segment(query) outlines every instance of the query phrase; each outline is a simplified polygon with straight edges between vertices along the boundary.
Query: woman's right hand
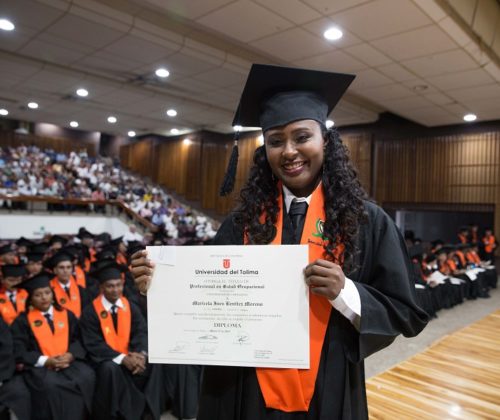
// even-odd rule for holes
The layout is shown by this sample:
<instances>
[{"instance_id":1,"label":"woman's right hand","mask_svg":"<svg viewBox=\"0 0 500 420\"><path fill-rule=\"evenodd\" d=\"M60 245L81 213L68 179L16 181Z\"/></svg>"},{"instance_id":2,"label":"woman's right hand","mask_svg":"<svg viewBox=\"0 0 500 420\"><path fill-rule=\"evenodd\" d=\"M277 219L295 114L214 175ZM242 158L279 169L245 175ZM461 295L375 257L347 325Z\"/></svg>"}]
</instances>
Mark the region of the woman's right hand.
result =
<instances>
[{"instance_id":1,"label":"woman's right hand","mask_svg":"<svg viewBox=\"0 0 500 420\"><path fill-rule=\"evenodd\" d=\"M131 272L134 278L135 284L141 294L145 295L149 287L152 277L154 267L154 263L147 258L147 250L142 250L133 254L131 258Z\"/></svg>"}]
</instances>

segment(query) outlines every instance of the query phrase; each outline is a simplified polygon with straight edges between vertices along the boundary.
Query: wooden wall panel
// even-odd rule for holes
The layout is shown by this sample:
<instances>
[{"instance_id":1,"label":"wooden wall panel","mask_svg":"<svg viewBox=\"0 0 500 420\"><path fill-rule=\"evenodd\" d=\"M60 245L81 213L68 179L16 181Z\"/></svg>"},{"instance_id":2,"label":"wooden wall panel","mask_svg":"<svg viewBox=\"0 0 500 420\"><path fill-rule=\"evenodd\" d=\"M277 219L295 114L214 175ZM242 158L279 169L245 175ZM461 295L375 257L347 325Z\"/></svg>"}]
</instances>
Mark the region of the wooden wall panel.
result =
<instances>
[{"instance_id":1,"label":"wooden wall panel","mask_svg":"<svg viewBox=\"0 0 500 420\"><path fill-rule=\"evenodd\" d=\"M372 151L372 142L370 133L360 133L358 134L345 134L341 136L344 144L345 144L349 151L350 158L358 173L358 176L362 185L368 194L372 194L372 171L371 167Z\"/></svg>"}]
</instances>

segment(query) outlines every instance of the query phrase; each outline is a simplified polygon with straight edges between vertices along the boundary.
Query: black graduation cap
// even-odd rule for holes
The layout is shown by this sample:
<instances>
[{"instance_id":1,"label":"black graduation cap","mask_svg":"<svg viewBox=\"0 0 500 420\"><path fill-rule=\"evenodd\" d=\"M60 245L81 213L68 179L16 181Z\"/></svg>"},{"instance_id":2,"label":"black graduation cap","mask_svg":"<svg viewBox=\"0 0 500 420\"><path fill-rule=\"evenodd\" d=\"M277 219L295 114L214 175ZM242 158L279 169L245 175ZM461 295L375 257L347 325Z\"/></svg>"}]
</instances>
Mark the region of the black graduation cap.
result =
<instances>
[{"instance_id":1,"label":"black graduation cap","mask_svg":"<svg viewBox=\"0 0 500 420\"><path fill-rule=\"evenodd\" d=\"M108 245L101 249L101 251L96 254L95 257L98 260L103 260L110 259L115 260L117 252L115 247L113 246Z\"/></svg>"},{"instance_id":2,"label":"black graduation cap","mask_svg":"<svg viewBox=\"0 0 500 420\"><path fill-rule=\"evenodd\" d=\"M58 235L54 235L50 238L49 243L51 245L52 245L56 243L60 243L64 246L68 241L68 239L62 236Z\"/></svg>"},{"instance_id":3,"label":"black graduation cap","mask_svg":"<svg viewBox=\"0 0 500 420\"><path fill-rule=\"evenodd\" d=\"M94 235L87 230L86 228L82 227L79 230L78 234L76 235L81 241L81 239L90 238L94 239Z\"/></svg>"},{"instance_id":4,"label":"black graduation cap","mask_svg":"<svg viewBox=\"0 0 500 420\"><path fill-rule=\"evenodd\" d=\"M18 287L22 288L26 290L31 294L35 289L41 288L50 287L50 281L53 276L49 273L45 272L42 272L28 279L21 283Z\"/></svg>"},{"instance_id":5,"label":"black graduation cap","mask_svg":"<svg viewBox=\"0 0 500 420\"><path fill-rule=\"evenodd\" d=\"M28 252L26 255L28 262L36 262L43 261L44 255L46 254L42 253L32 252Z\"/></svg>"},{"instance_id":6,"label":"black graduation cap","mask_svg":"<svg viewBox=\"0 0 500 420\"><path fill-rule=\"evenodd\" d=\"M110 242L111 238L110 234L108 233L102 233L95 236L94 237L95 240L107 244Z\"/></svg>"},{"instance_id":7,"label":"black graduation cap","mask_svg":"<svg viewBox=\"0 0 500 420\"><path fill-rule=\"evenodd\" d=\"M30 247L36 244L33 241L29 240L24 237L21 237L15 242L17 246L21 246Z\"/></svg>"},{"instance_id":8,"label":"black graduation cap","mask_svg":"<svg viewBox=\"0 0 500 420\"><path fill-rule=\"evenodd\" d=\"M6 244L8 245L1 246L0 249L0 255L2 255L14 252L14 251L11 244Z\"/></svg>"},{"instance_id":9,"label":"black graduation cap","mask_svg":"<svg viewBox=\"0 0 500 420\"><path fill-rule=\"evenodd\" d=\"M121 279L121 275L126 269L126 267L115 262L110 260L106 261L103 261L89 272L89 275L94 278L101 284L109 280Z\"/></svg>"},{"instance_id":10,"label":"black graduation cap","mask_svg":"<svg viewBox=\"0 0 500 420\"><path fill-rule=\"evenodd\" d=\"M63 249L59 251L46 261L45 264L48 268L53 269L57 266L60 262L67 261L73 262L74 258L74 256Z\"/></svg>"},{"instance_id":11,"label":"black graduation cap","mask_svg":"<svg viewBox=\"0 0 500 420\"><path fill-rule=\"evenodd\" d=\"M123 236L119 236L121 237L118 237L110 241L110 245L118 246L119 245L123 242Z\"/></svg>"},{"instance_id":12,"label":"black graduation cap","mask_svg":"<svg viewBox=\"0 0 500 420\"><path fill-rule=\"evenodd\" d=\"M4 278L9 277L21 277L25 275L26 274L26 270L24 265L22 264L6 264L1 266L2 274Z\"/></svg>"},{"instance_id":13,"label":"black graduation cap","mask_svg":"<svg viewBox=\"0 0 500 420\"><path fill-rule=\"evenodd\" d=\"M427 256L425 260L426 263L430 263L437 260L437 258L436 254L431 254Z\"/></svg>"},{"instance_id":14,"label":"black graduation cap","mask_svg":"<svg viewBox=\"0 0 500 420\"><path fill-rule=\"evenodd\" d=\"M446 254L450 253L450 252L455 250L455 248L453 247L448 246L444 246L439 249L435 251L436 255L439 255L444 253Z\"/></svg>"},{"instance_id":15,"label":"black graduation cap","mask_svg":"<svg viewBox=\"0 0 500 420\"><path fill-rule=\"evenodd\" d=\"M31 246L29 250L31 252L37 253L41 253L45 254L49 248L49 247L48 243L42 242L43 243L38 243Z\"/></svg>"},{"instance_id":16,"label":"black graduation cap","mask_svg":"<svg viewBox=\"0 0 500 420\"><path fill-rule=\"evenodd\" d=\"M296 68L257 64L253 64L249 74L233 121L233 125L260 127L264 132L271 128L285 125L298 120L312 119L324 126L328 116L354 79L354 75ZM237 142L235 142L228 169L220 191L221 195L228 195L233 190L238 156Z\"/></svg>"}]
</instances>

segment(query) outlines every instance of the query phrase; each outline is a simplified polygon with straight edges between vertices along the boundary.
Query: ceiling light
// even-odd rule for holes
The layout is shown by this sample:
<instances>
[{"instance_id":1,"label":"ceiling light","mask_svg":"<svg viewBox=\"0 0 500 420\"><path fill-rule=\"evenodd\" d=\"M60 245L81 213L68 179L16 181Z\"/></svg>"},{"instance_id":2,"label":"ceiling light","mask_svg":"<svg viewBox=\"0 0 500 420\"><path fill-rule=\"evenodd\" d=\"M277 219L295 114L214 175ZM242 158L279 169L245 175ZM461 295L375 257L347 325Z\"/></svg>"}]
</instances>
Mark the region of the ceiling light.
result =
<instances>
[{"instance_id":1,"label":"ceiling light","mask_svg":"<svg viewBox=\"0 0 500 420\"><path fill-rule=\"evenodd\" d=\"M0 115L3 116L7 116L9 114L8 110L2 108L1 110L0 108Z\"/></svg>"},{"instance_id":2,"label":"ceiling light","mask_svg":"<svg viewBox=\"0 0 500 420\"><path fill-rule=\"evenodd\" d=\"M188 138L184 138L186 139L183 139L183 144L188 145L189 145L193 142Z\"/></svg>"},{"instance_id":3,"label":"ceiling light","mask_svg":"<svg viewBox=\"0 0 500 420\"><path fill-rule=\"evenodd\" d=\"M179 130L176 128L172 128L170 131L170 133L175 135L178 134L179 134Z\"/></svg>"},{"instance_id":4,"label":"ceiling light","mask_svg":"<svg viewBox=\"0 0 500 420\"><path fill-rule=\"evenodd\" d=\"M170 74L168 70L164 68L158 68L155 72L156 75L161 78L167 78Z\"/></svg>"},{"instance_id":5,"label":"ceiling light","mask_svg":"<svg viewBox=\"0 0 500 420\"><path fill-rule=\"evenodd\" d=\"M0 29L6 31L11 31L15 29L15 25L10 21L6 19L0 19Z\"/></svg>"},{"instance_id":6,"label":"ceiling light","mask_svg":"<svg viewBox=\"0 0 500 420\"><path fill-rule=\"evenodd\" d=\"M28 105L29 108L32 109L37 109L39 107L38 103L34 102L29 102Z\"/></svg>"},{"instance_id":7,"label":"ceiling light","mask_svg":"<svg viewBox=\"0 0 500 420\"><path fill-rule=\"evenodd\" d=\"M117 122L117 118L113 116L109 116L107 119L108 123L109 123L113 124Z\"/></svg>"},{"instance_id":8,"label":"ceiling light","mask_svg":"<svg viewBox=\"0 0 500 420\"><path fill-rule=\"evenodd\" d=\"M134 137L136 136L136 132L132 130L129 130L131 131L127 131L129 132L127 133L129 137Z\"/></svg>"},{"instance_id":9,"label":"ceiling light","mask_svg":"<svg viewBox=\"0 0 500 420\"><path fill-rule=\"evenodd\" d=\"M336 27L333 27L326 30L323 35L328 40L337 40L343 37L343 33L340 29Z\"/></svg>"},{"instance_id":10,"label":"ceiling light","mask_svg":"<svg viewBox=\"0 0 500 420\"><path fill-rule=\"evenodd\" d=\"M166 114L171 117L175 117L177 115L177 111L174 109L170 109L166 111Z\"/></svg>"},{"instance_id":11,"label":"ceiling light","mask_svg":"<svg viewBox=\"0 0 500 420\"><path fill-rule=\"evenodd\" d=\"M262 134L258 136L257 140L260 145L263 145L264 143L264 137Z\"/></svg>"},{"instance_id":12,"label":"ceiling light","mask_svg":"<svg viewBox=\"0 0 500 420\"><path fill-rule=\"evenodd\" d=\"M79 124L77 121L71 121L70 124L71 127L76 128L80 125Z\"/></svg>"},{"instance_id":13,"label":"ceiling light","mask_svg":"<svg viewBox=\"0 0 500 420\"><path fill-rule=\"evenodd\" d=\"M416 85L412 87L412 91L413 90L416 92L420 92L424 91L428 89L428 86L423 84L419 85Z\"/></svg>"},{"instance_id":14,"label":"ceiling light","mask_svg":"<svg viewBox=\"0 0 500 420\"><path fill-rule=\"evenodd\" d=\"M89 93L87 90L83 88L79 88L76 92L78 96L83 97L87 97Z\"/></svg>"},{"instance_id":15,"label":"ceiling light","mask_svg":"<svg viewBox=\"0 0 500 420\"><path fill-rule=\"evenodd\" d=\"M327 129L328 129L334 126L334 121L332 120L327 120L325 124Z\"/></svg>"},{"instance_id":16,"label":"ceiling light","mask_svg":"<svg viewBox=\"0 0 500 420\"><path fill-rule=\"evenodd\" d=\"M242 126L240 125L235 125L234 127L233 125L233 130L236 132L240 132L242 130Z\"/></svg>"},{"instance_id":17,"label":"ceiling light","mask_svg":"<svg viewBox=\"0 0 500 420\"><path fill-rule=\"evenodd\" d=\"M469 122L475 121L477 118L478 117L474 114L470 113L471 114L466 114L463 118L464 121Z\"/></svg>"}]
</instances>

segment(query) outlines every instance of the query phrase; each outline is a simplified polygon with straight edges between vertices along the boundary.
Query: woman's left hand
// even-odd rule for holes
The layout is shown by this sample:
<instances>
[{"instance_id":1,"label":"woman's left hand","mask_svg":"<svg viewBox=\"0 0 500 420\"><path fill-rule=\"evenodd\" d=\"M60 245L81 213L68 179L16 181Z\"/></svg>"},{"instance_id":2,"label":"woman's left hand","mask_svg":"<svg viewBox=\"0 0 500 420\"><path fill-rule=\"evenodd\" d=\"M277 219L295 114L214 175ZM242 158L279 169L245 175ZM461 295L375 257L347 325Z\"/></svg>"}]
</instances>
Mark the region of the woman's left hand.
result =
<instances>
[{"instance_id":1,"label":"woman's left hand","mask_svg":"<svg viewBox=\"0 0 500 420\"><path fill-rule=\"evenodd\" d=\"M305 268L304 272L306 284L310 287L310 291L315 294L323 296L330 300L334 299L339 295L345 284L345 276L340 266L332 262L322 259L317 259Z\"/></svg>"}]
</instances>

